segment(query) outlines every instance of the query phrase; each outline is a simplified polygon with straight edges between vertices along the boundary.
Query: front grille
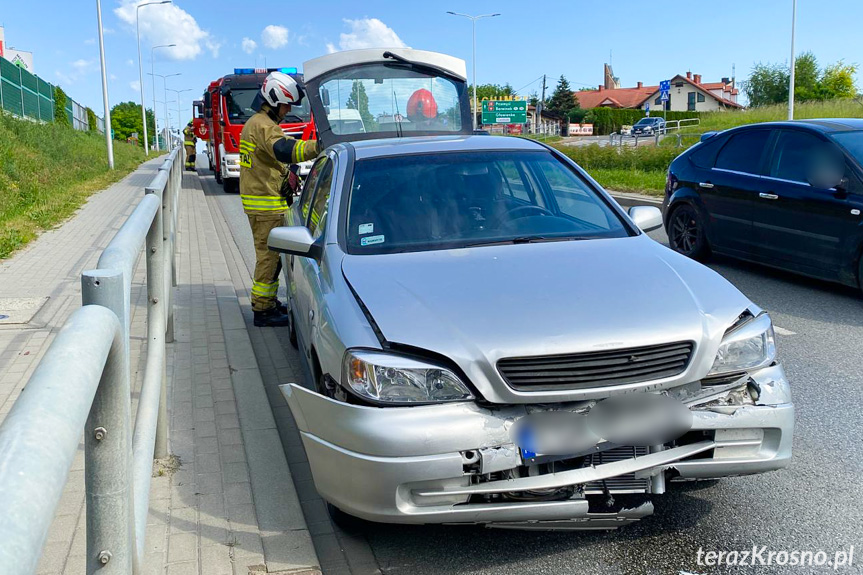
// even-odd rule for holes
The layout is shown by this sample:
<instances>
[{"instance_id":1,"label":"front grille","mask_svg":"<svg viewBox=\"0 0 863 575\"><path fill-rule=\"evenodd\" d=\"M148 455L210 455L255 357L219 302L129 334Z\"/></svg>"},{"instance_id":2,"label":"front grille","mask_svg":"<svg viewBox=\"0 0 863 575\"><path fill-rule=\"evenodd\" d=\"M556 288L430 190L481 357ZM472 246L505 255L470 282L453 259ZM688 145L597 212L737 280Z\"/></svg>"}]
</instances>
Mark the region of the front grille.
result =
<instances>
[{"instance_id":1,"label":"front grille","mask_svg":"<svg viewBox=\"0 0 863 575\"><path fill-rule=\"evenodd\" d=\"M636 478L634 472L621 475L601 481L591 482L584 485L583 489L585 495L603 494L607 488L609 493L647 493L649 486L649 478ZM644 456L648 454L648 448L644 446L624 446L597 453L585 458L583 467L615 462Z\"/></svg>"},{"instance_id":2,"label":"front grille","mask_svg":"<svg viewBox=\"0 0 863 575\"><path fill-rule=\"evenodd\" d=\"M524 391L574 390L645 382L678 375L686 369L693 351L693 342L677 342L667 344L575 354L518 358L506 358L498 361L498 368L505 381L514 389Z\"/></svg>"}]
</instances>

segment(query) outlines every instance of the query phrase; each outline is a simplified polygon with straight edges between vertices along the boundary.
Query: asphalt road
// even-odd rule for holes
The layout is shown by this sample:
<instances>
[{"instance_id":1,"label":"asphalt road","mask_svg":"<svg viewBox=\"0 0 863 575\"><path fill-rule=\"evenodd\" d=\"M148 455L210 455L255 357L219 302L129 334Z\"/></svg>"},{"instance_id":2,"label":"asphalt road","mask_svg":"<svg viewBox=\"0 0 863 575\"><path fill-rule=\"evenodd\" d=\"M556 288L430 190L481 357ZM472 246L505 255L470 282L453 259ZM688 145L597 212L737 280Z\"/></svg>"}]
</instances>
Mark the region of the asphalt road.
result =
<instances>
[{"instance_id":1,"label":"asphalt road","mask_svg":"<svg viewBox=\"0 0 863 575\"><path fill-rule=\"evenodd\" d=\"M671 484L668 494L654 498L655 514L639 523L614 532L527 532L492 530L476 527L438 526L406 527L367 523L361 529L381 572L398 574L469 573L673 574L760 573L863 573L863 446L863 299L855 290L731 260L715 259L709 266L734 284L754 302L770 312L777 327L778 351L793 387L797 416L794 457L790 468L769 474L696 484ZM824 551L832 561L835 552L854 548L853 567L816 567L764 566L737 568L698 566L697 551L748 550L766 545L767 551ZM237 195L225 195L206 170L201 170L205 193L215 196L249 267L254 261L250 232ZM650 234L658 241L666 242L663 231Z\"/></svg>"}]
</instances>

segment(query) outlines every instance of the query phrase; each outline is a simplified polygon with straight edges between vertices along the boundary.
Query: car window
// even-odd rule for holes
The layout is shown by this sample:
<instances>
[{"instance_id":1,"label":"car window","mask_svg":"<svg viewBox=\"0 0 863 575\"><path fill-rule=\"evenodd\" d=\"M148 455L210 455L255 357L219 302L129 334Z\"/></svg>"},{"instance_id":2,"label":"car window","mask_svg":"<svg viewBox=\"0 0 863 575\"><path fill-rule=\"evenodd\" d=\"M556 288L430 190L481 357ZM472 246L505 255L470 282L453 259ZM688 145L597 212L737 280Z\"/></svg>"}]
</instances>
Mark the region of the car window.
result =
<instances>
[{"instance_id":1,"label":"car window","mask_svg":"<svg viewBox=\"0 0 863 575\"><path fill-rule=\"evenodd\" d=\"M326 158L320 169L320 175L316 186L314 192L312 204L307 225L313 238L316 239L322 235L326 218L328 202L331 192L333 176L333 163L331 159Z\"/></svg>"},{"instance_id":2,"label":"car window","mask_svg":"<svg viewBox=\"0 0 863 575\"><path fill-rule=\"evenodd\" d=\"M559 212L560 213L581 222L587 222L600 229L607 230L614 224L609 219L610 214L604 207L601 202L596 201L595 193L581 178L573 177L570 171L562 169L559 162L549 159L537 163L550 188Z\"/></svg>"},{"instance_id":3,"label":"car window","mask_svg":"<svg viewBox=\"0 0 863 575\"><path fill-rule=\"evenodd\" d=\"M314 189L318 181L323 164L327 161L327 157L320 157L313 165L305 180L300 203L301 214L301 218L304 223L307 220L308 216Z\"/></svg>"},{"instance_id":4,"label":"car window","mask_svg":"<svg viewBox=\"0 0 863 575\"><path fill-rule=\"evenodd\" d=\"M698 143L689 156L693 164L700 168L708 169L713 167L719 150L725 142L721 138L717 138L704 142Z\"/></svg>"},{"instance_id":5,"label":"car window","mask_svg":"<svg viewBox=\"0 0 863 575\"><path fill-rule=\"evenodd\" d=\"M348 207L346 238L348 253L367 254L461 248L489 244L625 237L634 233L606 203L602 197L569 166L548 152L501 151L440 154L416 154L360 160L355 165Z\"/></svg>"},{"instance_id":6,"label":"car window","mask_svg":"<svg viewBox=\"0 0 863 575\"><path fill-rule=\"evenodd\" d=\"M812 167L812 160L816 157L818 149L823 149L826 143L810 133L794 130L781 130L773 153L769 175L774 177L797 182L807 183L809 174Z\"/></svg>"},{"instance_id":7,"label":"car window","mask_svg":"<svg viewBox=\"0 0 863 575\"><path fill-rule=\"evenodd\" d=\"M718 168L753 174L758 174L762 155L770 134L770 130L753 130L733 135L719 153L714 167Z\"/></svg>"}]
</instances>

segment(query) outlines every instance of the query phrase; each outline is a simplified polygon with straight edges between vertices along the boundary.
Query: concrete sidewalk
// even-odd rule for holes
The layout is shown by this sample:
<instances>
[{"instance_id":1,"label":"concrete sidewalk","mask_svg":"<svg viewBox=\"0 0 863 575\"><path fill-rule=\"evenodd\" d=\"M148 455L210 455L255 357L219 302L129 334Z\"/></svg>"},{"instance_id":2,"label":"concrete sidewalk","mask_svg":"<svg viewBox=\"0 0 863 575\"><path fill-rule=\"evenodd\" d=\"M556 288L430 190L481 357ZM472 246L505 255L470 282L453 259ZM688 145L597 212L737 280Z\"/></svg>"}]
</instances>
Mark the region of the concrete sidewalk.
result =
<instances>
[{"instance_id":1,"label":"concrete sidewalk","mask_svg":"<svg viewBox=\"0 0 863 575\"><path fill-rule=\"evenodd\" d=\"M262 573L319 573L319 565L281 446L223 250L196 175L186 175L180 200L178 239L178 285L175 297L175 343L168 346L170 452L179 458L178 464L166 460L155 466L151 491L144 573L216 575ZM71 221L45 234L13 257L0 263L0 315L10 316L0 320L0 422L4 418L68 315L80 305L80 273L95 267L98 257L142 196L162 159L148 162L124 180L93 196ZM82 442L41 558L39 574L83 574L86 552ZM133 389L132 410L135 414L146 354L146 313L144 303L144 263L141 259L132 287L131 354Z\"/></svg>"}]
</instances>

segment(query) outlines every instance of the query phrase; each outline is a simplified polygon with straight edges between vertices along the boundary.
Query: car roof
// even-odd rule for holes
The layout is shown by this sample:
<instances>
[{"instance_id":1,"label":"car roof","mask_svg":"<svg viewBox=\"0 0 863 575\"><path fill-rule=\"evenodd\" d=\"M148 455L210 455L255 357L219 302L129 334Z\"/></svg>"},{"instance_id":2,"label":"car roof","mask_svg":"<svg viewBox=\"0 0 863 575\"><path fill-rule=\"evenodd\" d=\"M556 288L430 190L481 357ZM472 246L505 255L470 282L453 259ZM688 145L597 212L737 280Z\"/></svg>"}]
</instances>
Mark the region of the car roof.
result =
<instances>
[{"instance_id":1,"label":"car roof","mask_svg":"<svg viewBox=\"0 0 863 575\"><path fill-rule=\"evenodd\" d=\"M479 135L466 136L455 135L451 136L428 136L376 139L351 142L342 145L354 147L356 160L387 156L468 151L542 151L546 148L535 141L525 138L501 136Z\"/></svg>"},{"instance_id":2,"label":"car roof","mask_svg":"<svg viewBox=\"0 0 863 575\"><path fill-rule=\"evenodd\" d=\"M863 119L853 118L826 118L824 119L810 119L774 122L769 122L739 126L734 130L741 129L763 127L777 128L784 127L802 127L825 133L832 133L837 132L863 130Z\"/></svg>"}]
</instances>

